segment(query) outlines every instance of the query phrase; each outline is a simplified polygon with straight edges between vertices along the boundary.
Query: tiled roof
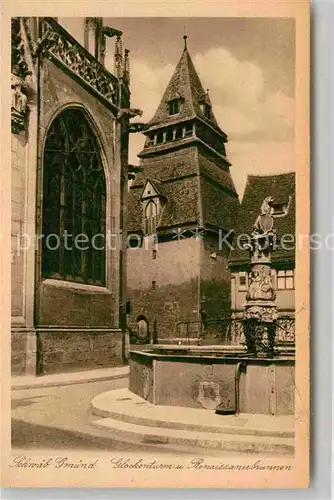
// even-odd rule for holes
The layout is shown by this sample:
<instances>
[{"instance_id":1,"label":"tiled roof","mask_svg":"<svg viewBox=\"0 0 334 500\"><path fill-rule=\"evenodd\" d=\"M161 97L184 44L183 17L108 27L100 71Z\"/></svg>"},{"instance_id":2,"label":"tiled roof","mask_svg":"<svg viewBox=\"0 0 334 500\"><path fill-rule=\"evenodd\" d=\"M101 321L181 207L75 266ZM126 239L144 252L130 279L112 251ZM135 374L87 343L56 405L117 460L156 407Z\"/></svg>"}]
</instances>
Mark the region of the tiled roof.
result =
<instances>
[{"instance_id":1,"label":"tiled roof","mask_svg":"<svg viewBox=\"0 0 334 500\"><path fill-rule=\"evenodd\" d=\"M226 231L235 230L238 220L238 215L240 206L239 201L237 196L225 191L221 186L214 184L206 179L201 178L200 184L201 186L201 197L203 220L204 226L209 226Z\"/></svg>"},{"instance_id":2,"label":"tiled roof","mask_svg":"<svg viewBox=\"0 0 334 500\"><path fill-rule=\"evenodd\" d=\"M257 217L260 213L260 209L263 201L267 196L272 196L275 204L286 203L291 199L287 215L274 218L274 229L276 230L277 240L279 243L283 235L287 234L295 236L295 173L284 173L286 174L262 176L248 176L245 190L240 210L240 214L238 218L237 235L245 234L250 235ZM243 250L234 244L235 248L231 251L230 258L230 265L241 265L249 263L249 255L248 251ZM287 261L294 262L294 249L288 249L278 248L272 255L272 262L277 263ZM287 247L292 246L291 242L287 242Z\"/></svg>"},{"instance_id":3,"label":"tiled roof","mask_svg":"<svg viewBox=\"0 0 334 500\"><path fill-rule=\"evenodd\" d=\"M198 178L194 176L185 179L169 181L163 184L163 189L166 200L158 226L158 228L176 227L191 223L197 224L200 220L198 200ZM140 200L140 196L142 191L141 187L132 187L128 195L128 232L140 232L142 228L143 214L142 206Z\"/></svg>"},{"instance_id":4,"label":"tiled roof","mask_svg":"<svg viewBox=\"0 0 334 500\"><path fill-rule=\"evenodd\" d=\"M228 170L221 167L200 153L198 156L199 170L200 173L203 178L208 178L212 181L221 185L233 192L236 193L236 190L230 173Z\"/></svg>"},{"instance_id":5,"label":"tiled roof","mask_svg":"<svg viewBox=\"0 0 334 500\"><path fill-rule=\"evenodd\" d=\"M144 186L147 178L152 179L156 179L162 182L169 180L182 178L187 176L196 174L198 172L197 159L197 151L196 147L187 147L186 149L175 151L174 152L168 151L164 154L161 154L141 161L142 172L138 174L132 186Z\"/></svg>"},{"instance_id":6,"label":"tiled roof","mask_svg":"<svg viewBox=\"0 0 334 500\"><path fill-rule=\"evenodd\" d=\"M154 116L149 123L151 127L174 124L174 123L194 118L197 116L210 122L217 130L221 132L215 117L212 111L209 121L204 115L201 106L201 102L208 102L209 98L204 89L192 61L187 49L185 49L178 63L171 79L169 82ZM182 105L180 111L177 115L169 115L167 102L179 96L182 100Z\"/></svg>"},{"instance_id":7,"label":"tiled roof","mask_svg":"<svg viewBox=\"0 0 334 500\"><path fill-rule=\"evenodd\" d=\"M196 148L192 148L187 151L183 150L179 155L153 158L144 162L144 172L139 174L137 180L132 184L128 197L128 231L133 232L141 231L142 225L142 209L140 201L140 197L147 178L156 183L157 189L167 200L165 204L159 226L164 228L192 223L227 230L235 228L239 203L230 174L200 154Z\"/></svg>"},{"instance_id":8,"label":"tiled roof","mask_svg":"<svg viewBox=\"0 0 334 500\"><path fill-rule=\"evenodd\" d=\"M145 184L148 179L156 185L156 191L166 199L158 226L158 231L188 225L196 225L210 229L235 229L239 206L239 202L229 170L229 163L225 157L226 153L224 144L228 138L220 129L212 112L209 119L205 117L201 108L202 102L211 105L209 97L205 92L186 47L154 116L145 135L154 128L159 129L175 123L182 123L188 120L194 120L196 132L192 136L165 142L147 147L140 153L142 172L138 173L130 189L128 200L128 232L141 232L143 212L140 199ZM167 102L180 97L183 101L178 113L170 117Z\"/></svg>"}]
</instances>

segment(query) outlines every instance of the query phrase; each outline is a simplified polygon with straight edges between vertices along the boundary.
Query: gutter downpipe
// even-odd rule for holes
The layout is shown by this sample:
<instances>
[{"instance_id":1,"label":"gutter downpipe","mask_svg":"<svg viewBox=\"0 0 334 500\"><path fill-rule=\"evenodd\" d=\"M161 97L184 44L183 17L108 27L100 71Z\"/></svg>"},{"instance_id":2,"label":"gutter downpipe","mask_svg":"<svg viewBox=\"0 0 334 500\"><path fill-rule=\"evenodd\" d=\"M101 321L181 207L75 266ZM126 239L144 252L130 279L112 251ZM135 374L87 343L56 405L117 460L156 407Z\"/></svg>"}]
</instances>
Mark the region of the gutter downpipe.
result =
<instances>
[{"instance_id":1,"label":"gutter downpipe","mask_svg":"<svg viewBox=\"0 0 334 500\"><path fill-rule=\"evenodd\" d=\"M238 362L235 369L235 415L238 415L240 412L240 385L239 387L240 381L241 373L246 371L247 362L246 359L242 361Z\"/></svg>"}]
</instances>

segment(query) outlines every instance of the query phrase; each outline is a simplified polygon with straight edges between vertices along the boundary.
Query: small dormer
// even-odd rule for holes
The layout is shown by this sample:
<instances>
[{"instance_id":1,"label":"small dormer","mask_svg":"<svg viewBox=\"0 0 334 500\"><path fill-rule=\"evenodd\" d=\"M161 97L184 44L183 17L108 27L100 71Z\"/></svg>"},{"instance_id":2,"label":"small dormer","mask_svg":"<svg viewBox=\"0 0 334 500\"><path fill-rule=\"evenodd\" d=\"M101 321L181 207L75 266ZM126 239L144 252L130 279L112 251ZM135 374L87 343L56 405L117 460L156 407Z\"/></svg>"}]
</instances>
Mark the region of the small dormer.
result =
<instances>
[{"instance_id":1,"label":"small dormer","mask_svg":"<svg viewBox=\"0 0 334 500\"><path fill-rule=\"evenodd\" d=\"M163 208L166 202L166 197L163 193L163 187L159 181L147 179L141 196L140 200L142 204L143 216L143 231L145 235L150 235L155 234L160 220Z\"/></svg>"},{"instance_id":2,"label":"small dormer","mask_svg":"<svg viewBox=\"0 0 334 500\"><path fill-rule=\"evenodd\" d=\"M182 105L184 101L182 97L179 93L175 93L175 94L169 96L168 100L166 101L167 107L167 112L169 116L172 116L177 115L180 113Z\"/></svg>"},{"instance_id":3,"label":"small dormer","mask_svg":"<svg viewBox=\"0 0 334 500\"><path fill-rule=\"evenodd\" d=\"M212 110L210 105L206 103L202 103L201 107L202 111L203 114L205 118L210 120L212 115Z\"/></svg>"},{"instance_id":4,"label":"small dormer","mask_svg":"<svg viewBox=\"0 0 334 500\"><path fill-rule=\"evenodd\" d=\"M212 116L212 107L208 92L208 89L206 92L199 101L200 107L203 115L205 119L211 120Z\"/></svg>"}]
</instances>

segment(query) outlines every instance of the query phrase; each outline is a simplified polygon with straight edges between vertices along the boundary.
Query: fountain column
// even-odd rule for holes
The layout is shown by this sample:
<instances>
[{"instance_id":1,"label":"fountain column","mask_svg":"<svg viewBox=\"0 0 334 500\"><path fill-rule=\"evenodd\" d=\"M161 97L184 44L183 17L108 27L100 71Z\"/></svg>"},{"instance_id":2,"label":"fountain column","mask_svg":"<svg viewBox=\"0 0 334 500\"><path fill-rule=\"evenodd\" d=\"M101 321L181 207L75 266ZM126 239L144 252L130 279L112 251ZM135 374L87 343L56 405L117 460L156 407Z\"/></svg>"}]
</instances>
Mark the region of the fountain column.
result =
<instances>
[{"instance_id":1,"label":"fountain column","mask_svg":"<svg viewBox=\"0 0 334 500\"><path fill-rule=\"evenodd\" d=\"M244 329L247 347L247 354L256 357L273 357L275 344L276 322L278 316L276 304L276 295L272 281L271 268L272 253L274 249L274 240L275 232L273 228L274 224L274 220L271 214L272 197L267 197L263 202L261 208L261 212L256 220L250 241L246 246L250 252L250 258L251 268L249 280L249 287L246 299L244 317Z\"/></svg>"}]
</instances>

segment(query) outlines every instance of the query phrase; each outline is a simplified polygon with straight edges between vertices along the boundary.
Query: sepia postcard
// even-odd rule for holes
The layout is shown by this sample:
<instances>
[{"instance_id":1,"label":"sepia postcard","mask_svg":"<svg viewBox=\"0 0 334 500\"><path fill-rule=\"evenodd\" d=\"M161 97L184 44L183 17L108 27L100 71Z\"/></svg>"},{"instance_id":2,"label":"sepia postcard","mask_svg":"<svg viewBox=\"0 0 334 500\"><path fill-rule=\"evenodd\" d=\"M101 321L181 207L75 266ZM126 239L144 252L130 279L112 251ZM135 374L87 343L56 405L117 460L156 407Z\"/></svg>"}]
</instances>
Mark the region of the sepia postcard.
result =
<instances>
[{"instance_id":1,"label":"sepia postcard","mask_svg":"<svg viewBox=\"0 0 334 500\"><path fill-rule=\"evenodd\" d=\"M36 2L17 0L4 2L2 14L1 67L3 76L1 204L2 436L1 478L3 487L82 487L287 489L309 488L309 253L312 243L309 225L309 5L307 1L144 2Z\"/></svg>"}]
</instances>

